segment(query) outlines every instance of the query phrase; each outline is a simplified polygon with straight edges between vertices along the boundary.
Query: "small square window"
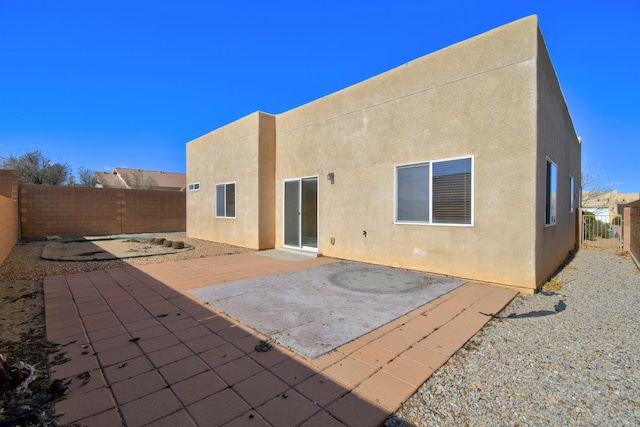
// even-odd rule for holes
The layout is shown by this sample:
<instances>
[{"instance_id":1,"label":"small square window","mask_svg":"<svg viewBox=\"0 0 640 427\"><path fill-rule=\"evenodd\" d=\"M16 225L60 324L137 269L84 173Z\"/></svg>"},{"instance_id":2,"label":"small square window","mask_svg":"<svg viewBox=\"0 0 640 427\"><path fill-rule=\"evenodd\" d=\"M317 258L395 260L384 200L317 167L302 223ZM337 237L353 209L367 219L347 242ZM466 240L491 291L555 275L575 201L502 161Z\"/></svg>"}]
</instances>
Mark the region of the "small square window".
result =
<instances>
[{"instance_id":1,"label":"small square window","mask_svg":"<svg viewBox=\"0 0 640 427\"><path fill-rule=\"evenodd\" d=\"M190 183L188 186L188 191L196 191L200 189L200 184L199 182L197 183Z\"/></svg>"}]
</instances>

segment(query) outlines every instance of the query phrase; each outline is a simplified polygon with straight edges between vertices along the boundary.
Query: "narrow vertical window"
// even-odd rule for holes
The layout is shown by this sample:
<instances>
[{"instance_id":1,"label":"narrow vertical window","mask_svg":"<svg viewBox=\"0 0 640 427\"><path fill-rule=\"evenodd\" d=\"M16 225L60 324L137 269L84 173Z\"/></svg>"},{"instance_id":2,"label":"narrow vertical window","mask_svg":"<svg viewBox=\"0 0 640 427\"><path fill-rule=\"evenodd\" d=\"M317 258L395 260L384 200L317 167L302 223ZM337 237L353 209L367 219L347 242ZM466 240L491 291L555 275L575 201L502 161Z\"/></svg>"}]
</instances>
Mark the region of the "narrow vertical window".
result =
<instances>
[{"instance_id":1,"label":"narrow vertical window","mask_svg":"<svg viewBox=\"0 0 640 427\"><path fill-rule=\"evenodd\" d=\"M216 184L216 217L225 217L234 218L236 214L235 209L235 183L228 183L224 184Z\"/></svg>"},{"instance_id":2,"label":"narrow vertical window","mask_svg":"<svg viewBox=\"0 0 640 427\"><path fill-rule=\"evenodd\" d=\"M457 224L471 224L471 158L437 162L433 162L432 183L433 201L432 212L433 216L432 223Z\"/></svg>"},{"instance_id":3,"label":"narrow vertical window","mask_svg":"<svg viewBox=\"0 0 640 427\"><path fill-rule=\"evenodd\" d=\"M225 217L235 217L235 183L230 184L226 184L225 193L226 191L225 210Z\"/></svg>"},{"instance_id":4,"label":"narrow vertical window","mask_svg":"<svg viewBox=\"0 0 640 427\"><path fill-rule=\"evenodd\" d=\"M416 165L397 167L397 205L396 220L403 222L429 222L429 202L430 198L429 193L429 164Z\"/></svg>"},{"instance_id":5,"label":"narrow vertical window","mask_svg":"<svg viewBox=\"0 0 640 427\"><path fill-rule=\"evenodd\" d=\"M546 225L552 225L556 224L557 206L557 165L547 158L546 167L546 210L545 221Z\"/></svg>"},{"instance_id":6,"label":"narrow vertical window","mask_svg":"<svg viewBox=\"0 0 640 427\"><path fill-rule=\"evenodd\" d=\"M225 184L217 184L216 187L216 217L225 217Z\"/></svg>"},{"instance_id":7,"label":"narrow vertical window","mask_svg":"<svg viewBox=\"0 0 640 427\"><path fill-rule=\"evenodd\" d=\"M572 176L570 176L570 213L574 213L575 204L574 206L575 202L576 196L575 198L574 180Z\"/></svg>"}]
</instances>

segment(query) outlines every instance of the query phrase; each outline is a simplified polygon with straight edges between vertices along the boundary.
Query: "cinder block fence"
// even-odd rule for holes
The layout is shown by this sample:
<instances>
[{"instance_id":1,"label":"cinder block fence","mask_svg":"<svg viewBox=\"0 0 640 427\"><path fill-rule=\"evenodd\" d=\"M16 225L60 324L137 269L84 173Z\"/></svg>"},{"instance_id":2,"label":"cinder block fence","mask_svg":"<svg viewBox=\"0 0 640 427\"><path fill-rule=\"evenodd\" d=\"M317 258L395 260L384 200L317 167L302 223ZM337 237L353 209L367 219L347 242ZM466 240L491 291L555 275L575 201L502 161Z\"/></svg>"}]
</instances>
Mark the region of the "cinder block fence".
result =
<instances>
[{"instance_id":1,"label":"cinder block fence","mask_svg":"<svg viewBox=\"0 0 640 427\"><path fill-rule=\"evenodd\" d=\"M18 193L20 225L20 234L22 238L40 238L51 235L68 236L104 235L128 233L185 231L186 227L186 192L150 190L131 190L83 187L32 185L20 185Z\"/></svg>"},{"instance_id":2,"label":"cinder block fence","mask_svg":"<svg viewBox=\"0 0 640 427\"><path fill-rule=\"evenodd\" d=\"M17 241L18 239L19 222L18 215L18 203L13 199L0 195L0 265L4 261Z\"/></svg>"},{"instance_id":3,"label":"cinder block fence","mask_svg":"<svg viewBox=\"0 0 640 427\"><path fill-rule=\"evenodd\" d=\"M628 246L625 244L625 250L629 251L637 265L640 269L640 200L629 204L625 208L625 213L624 217L625 225L625 232L629 236L628 243L629 242ZM625 237L625 243L627 242Z\"/></svg>"}]
</instances>

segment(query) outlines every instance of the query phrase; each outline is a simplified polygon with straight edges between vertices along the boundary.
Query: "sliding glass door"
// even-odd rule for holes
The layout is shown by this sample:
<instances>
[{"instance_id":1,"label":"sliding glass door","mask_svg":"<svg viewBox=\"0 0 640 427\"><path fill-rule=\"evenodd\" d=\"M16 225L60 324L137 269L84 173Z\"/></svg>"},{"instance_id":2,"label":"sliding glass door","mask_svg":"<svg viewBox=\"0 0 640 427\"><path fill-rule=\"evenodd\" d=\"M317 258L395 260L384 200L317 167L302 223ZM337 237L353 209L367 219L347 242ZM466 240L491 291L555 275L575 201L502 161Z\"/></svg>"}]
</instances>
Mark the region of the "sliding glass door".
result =
<instances>
[{"instance_id":1,"label":"sliding glass door","mask_svg":"<svg viewBox=\"0 0 640 427\"><path fill-rule=\"evenodd\" d=\"M302 178L284 181L284 245L290 247L312 249L317 249L317 203L318 181L317 177L311 178Z\"/></svg>"}]
</instances>

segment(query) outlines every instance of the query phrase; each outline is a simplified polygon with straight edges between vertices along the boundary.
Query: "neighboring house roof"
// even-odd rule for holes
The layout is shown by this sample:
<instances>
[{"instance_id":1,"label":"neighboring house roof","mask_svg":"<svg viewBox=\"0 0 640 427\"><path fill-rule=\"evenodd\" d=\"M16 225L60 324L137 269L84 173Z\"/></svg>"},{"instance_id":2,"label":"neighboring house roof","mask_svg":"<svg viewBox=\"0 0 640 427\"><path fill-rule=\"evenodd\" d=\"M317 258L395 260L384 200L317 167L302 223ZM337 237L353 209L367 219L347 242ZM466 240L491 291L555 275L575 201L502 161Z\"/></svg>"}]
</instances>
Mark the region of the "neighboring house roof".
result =
<instances>
[{"instance_id":1,"label":"neighboring house roof","mask_svg":"<svg viewBox=\"0 0 640 427\"><path fill-rule=\"evenodd\" d=\"M186 184L186 174L180 173L124 168L114 168L113 172L96 172L95 176L98 183L97 186L107 188L142 188L158 190L180 191L184 191Z\"/></svg>"},{"instance_id":2,"label":"neighboring house roof","mask_svg":"<svg viewBox=\"0 0 640 427\"><path fill-rule=\"evenodd\" d=\"M95 172L94 176L95 176L97 182L96 186L103 188L127 188L126 185L115 172Z\"/></svg>"}]
</instances>

